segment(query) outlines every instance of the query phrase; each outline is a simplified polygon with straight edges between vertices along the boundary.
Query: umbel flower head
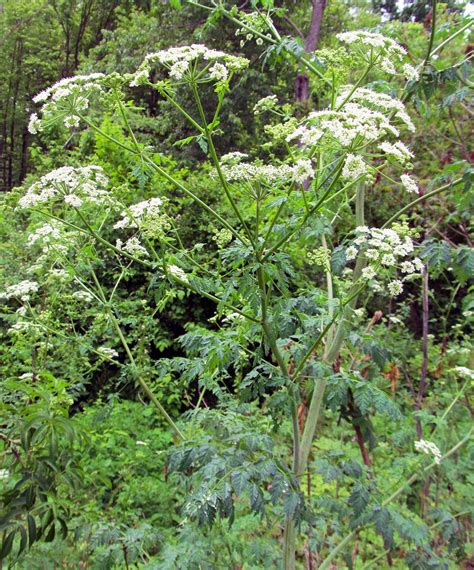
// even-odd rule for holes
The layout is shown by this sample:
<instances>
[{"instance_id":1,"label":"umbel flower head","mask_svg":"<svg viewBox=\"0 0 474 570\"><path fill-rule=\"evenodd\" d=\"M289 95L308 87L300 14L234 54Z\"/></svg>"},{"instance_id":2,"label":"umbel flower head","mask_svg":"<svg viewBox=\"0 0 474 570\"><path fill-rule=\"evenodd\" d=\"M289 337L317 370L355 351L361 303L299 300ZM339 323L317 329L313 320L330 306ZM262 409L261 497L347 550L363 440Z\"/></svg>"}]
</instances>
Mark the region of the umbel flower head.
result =
<instances>
[{"instance_id":1,"label":"umbel flower head","mask_svg":"<svg viewBox=\"0 0 474 570\"><path fill-rule=\"evenodd\" d=\"M404 76L410 80L414 80L418 79L418 73L413 67L403 61L407 53L405 49L392 39L381 34L362 30L347 32L336 34L337 39L348 45L360 55L364 60L369 61L375 66L386 73L391 74L397 74L397 68L401 68L399 74Z\"/></svg>"},{"instance_id":2,"label":"umbel flower head","mask_svg":"<svg viewBox=\"0 0 474 570\"><path fill-rule=\"evenodd\" d=\"M362 270L362 279L370 281L383 277L383 274L399 268L404 276L400 279L393 280L388 283L387 290L390 295L395 297L403 292L403 282L412 275L423 270L423 263L419 258L415 257L408 261L414 250L414 243L409 235L410 230L403 224L397 224L390 228L381 229L362 226L355 229L356 237L351 245L346 250L346 259L351 262L363 251L368 265Z\"/></svg>"},{"instance_id":3,"label":"umbel flower head","mask_svg":"<svg viewBox=\"0 0 474 570\"><path fill-rule=\"evenodd\" d=\"M314 177L314 168L310 159L299 159L293 164L289 164L283 163L279 165L269 164L264 164L257 162L252 163L242 162L241 157L247 156L240 153L230 153L230 155L225 155L221 168L223 174L228 181L232 181L251 182L256 181L266 185L271 184L285 184L293 182L302 184L306 179Z\"/></svg>"},{"instance_id":4,"label":"umbel flower head","mask_svg":"<svg viewBox=\"0 0 474 570\"><path fill-rule=\"evenodd\" d=\"M85 202L99 203L107 199L108 193L105 189L108 184L108 179L100 166L91 165L84 167L63 167L56 169L45 175L29 187L25 195L20 198L19 205L22 209L54 201L61 200L72 207L79 207Z\"/></svg>"},{"instance_id":5,"label":"umbel flower head","mask_svg":"<svg viewBox=\"0 0 474 570\"><path fill-rule=\"evenodd\" d=\"M102 73L95 73L87 75L79 75L62 79L50 87L40 92L33 98L33 102L42 105L37 113L33 113L30 117L28 128L30 133L35 134L59 120L63 120L64 124L67 128L74 128L78 126L80 121L78 114L88 109L90 97L95 93L103 93L103 81L106 76Z\"/></svg>"},{"instance_id":6,"label":"umbel flower head","mask_svg":"<svg viewBox=\"0 0 474 570\"><path fill-rule=\"evenodd\" d=\"M134 76L130 84L134 86L146 83L155 64L159 64L168 70L169 78L173 81L179 81L187 79L192 74L196 81L203 82L226 83L233 73L243 71L250 62L245 58L228 54L222 51L210 49L201 44L194 44L190 46L173 47L166 50L162 50L148 54Z\"/></svg>"}]
</instances>

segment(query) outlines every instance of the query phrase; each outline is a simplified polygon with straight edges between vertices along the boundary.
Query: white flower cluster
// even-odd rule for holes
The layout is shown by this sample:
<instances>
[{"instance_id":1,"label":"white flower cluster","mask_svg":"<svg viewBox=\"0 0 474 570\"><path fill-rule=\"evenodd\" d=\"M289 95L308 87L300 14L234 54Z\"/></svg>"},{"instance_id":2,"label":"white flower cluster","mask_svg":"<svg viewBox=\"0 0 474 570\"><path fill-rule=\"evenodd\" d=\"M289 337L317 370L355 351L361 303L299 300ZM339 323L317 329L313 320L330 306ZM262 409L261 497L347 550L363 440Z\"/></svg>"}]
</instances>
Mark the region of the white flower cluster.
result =
<instances>
[{"instance_id":1,"label":"white flower cluster","mask_svg":"<svg viewBox=\"0 0 474 570\"><path fill-rule=\"evenodd\" d=\"M44 244L48 244L57 240L61 239L61 233L59 224L53 220L49 223L44 224L41 226L35 229L34 233L28 235L27 245L31 246L40 241Z\"/></svg>"},{"instance_id":2,"label":"white flower cluster","mask_svg":"<svg viewBox=\"0 0 474 570\"><path fill-rule=\"evenodd\" d=\"M412 193L418 193L418 186L416 182L410 175L404 174L400 177L402 184L407 192Z\"/></svg>"},{"instance_id":3,"label":"white flower cluster","mask_svg":"<svg viewBox=\"0 0 474 570\"><path fill-rule=\"evenodd\" d=\"M36 95L32 100L36 103L41 103L41 119L35 112L31 115L28 127L29 132L36 134L43 129L44 125L54 121L57 116L62 117L66 127L71 128L76 127L79 123L79 118L75 113L87 109L89 102L89 97L92 92L102 92L101 79L105 77L103 73L94 73L87 75L79 75L72 77L62 79L50 87Z\"/></svg>"},{"instance_id":4,"label":"white flower cluster","mask_svg":"<svg viewBox=\"0 0 474 570\"><path fill-rule=\"evenodd\" d=\"M414 155L406 145L400 141L393 143L386 141L384 141L377 147L381 150L389 157L402 164L407 164Z\"/></svg>"},{"instance_id":5,"label":"white flower cluster","mask_svg":"<svg viewBox=\"0 0 474 570\"><path fill-rule=\"evenodd\" d=\"M40 180L30 186L24 196L20 198L19 203L20 207L25 208L31 207L48 202L57 198L61 198L65 203L74 207L78 207L82 205L84 201L95 203L101 203L108 194L105 189L108 183L108 179L101 167L92 165L85 167L62 167L52 171L40 178Z\"/></svg>"},{"instance_id":6,"label":"white flower cluster","mask_svg":"<svg viewBox=\"0 0 474 570\"><path fill-rule=\"evenodd\" d=\"M239 162L231 164L222 163L221 167L223 174L228 181L240 181L245 182L258 181L263 184L288 183L293 181L301 184L309 178L314 178L314 168L310 159L298 159L294 165L284 164L279 165Z\"/></svg>"},{"instance_id":7,"label":"white flower cluster","mask_svg":"<svg viewBox=\"0 0 474 570\"><path fill-rule=\"evenodd\" d=\"M384 229L361 226L355 229L356 235L353 244L346 249L346 259L350 261L356 258L362 250L368 264L362 271L362 278L368 280L376 278L380 273L380 268L399 268L404 277L400 280L393 280L386 286L391 296L398 296L403 290L403 283L410 275L423 270L423 262L417 257L410 260L405 259L414 252L414 246L405 226L395 226L397 229L389 228ZM378 288L376 283L375 288Z\"/></svg>"},{"instance_id":8,"label":"white flower cluster","mask_svg":"<svg viewBox=\"0 0 474 570\"><path fill-rule=\"evenodd\" d=\"M355 48L365 57L368 51L370 60L386 73L391 74L397 74L396 66L400 64L406 55L406 50L395 41L381 34L360 30L355 31L340 33L336 35L337 39ZM407 73L405 68L403 72Z\"/></svg>"},{"instance_id":9,"label":"white flower cluster","mask_svg":"<svg viewBox=\"0 0 474 570\"><path fill-rule=\"evenodd\" d=\"M353 102L347 102L341 110L325 110L313 112L309 114L304 124L299 126L294 132L287 136L287 143L296 140L306 146L312 146L320 142L324 135L329 145L333 140L341 147L346 148L352 145L356 139L362 144L374 141L385 135L390 134L398 137L400 133L383 113Z\"/></svg>"},{"instance_id":10,"label":"white flower cluster","mask_svg":"<svg viewBox=\"0 0 474 570\"><path fill-rule=\"evenodd\" d=\"M90 303L94 300L94 296L88 291L84 290L79 290L72 293L72 297L76 300L83 303Z\"/></svg>"},{"instance_id":11,"label":"white flower cluster","mask_svg":"<svg viewBox=\"0 0 474 570\"><path fill-rule=\"evenodd\" d=\"M366 163L361 156L350 153L346 157L342 171L342 177L345 178L355 180L361 177L366 175L369 171L369 167Z\"/></svg>"},{"instance_id":12,"label":"white flower cluster","mask_svg":"<svg viewBox=\"0 0 474 570\"><path fill-rule=\"evenodd\" d=\"M29 301L32 294L36 293L39 289L39 284L34 281L24 280L16 284L10 286L6 288L5 292L0 296L5 299L17 298L24 302Z\"/></svg>"},{"instance_id":13,"label":"white flower cluster","mask_svg":"<svg viewBox=\"0 0 474 570\"><path fill-rule=\"evenodd\" d=\"M388 95L383 93L377 92L367 88L358 88L351 94L352 87L349 85L344 88L336 100L336 107L341 106L350 93L350 100L382 112L389 113L393 113L395 117L399 119L411 132L415 132L415 127L402 101L395 99Z\"/></svg>"},{"instance_id":14,"label":"white flower cluster","mask_svg":"<svg viewBox=\"0 0 474 570\"><path fill-rule=\"evenodd\" d=\"M163 210L163 200L157 197L134 204L121 214L122 218L114 225L114 229L140 228L141 232L151 238L155 237L162 238L165 236L165 232L171 227L167 214ZM132 254L131 248L135 250L135 254L141 252L141 248L140 244L129 240L122 248Z\"/></svg>"},{"instance_id":15,"label":"white flower cluster","mask_svg":"<svg viewBox=\"0 0 474 570\"><path fill-rule=\"evenodd\" d=\"M116 247L132 256L139 258L149 256L148 252L145 247L142 246L137 236L133 236L124 243L121 239L116 239Z\"/></svg>"},{"instance_id":16,"label":"white flower cluster","mask_svg":"<svg viewBox=\"0 0 474 570\"><path fill-rule=\"evenodd\" d=\"M116 357L120 356L116 350L109 347L101 346L96 349L96 352L100 354L102 356L108 359L118 358Z\"/></svg>"},{"instance_id":17,"label":"white flower cluster","mask_svg":"<svg viewBox=\"0 0 474 570\"><path fill-rule=\"evenodd\" d=\"M242 153L238 151L234 151L226 154L221 157L220 162L223 164L234 164L238 163L247 158L248 158L248 154Z\"/></svg>"},{"instance_id":18,"label":"white flower cluster","mask_svg":"<svg viewBox=\"0 0 474 570\"><path fill-rule=\"evenodd\" d=\"M441 462L442 456L441 452L438 447L433 443L422 439L415 442L414 446L417 451L420 451L428 455L432 455L434 459L435 463L439 465Z\"/></svg>"},{"instance_id":19,"label":"white flower cluster","mask_svg":"<svg viewBox=\"0 0 474 570\"><path fill-rule=\"evenodd\" d=\"M169 70L169 77L176 80L180 80L192 69L191 63L201 59L204 63L204 69L198 72L199 78L204 75L209 80L219 83L225 82L232 72L240 72L248 66L249 62L246 58L231 55L221 51L210 49L201 44L194 44L190 46L173 47L166 50L162 50L146 55L144 61L137 71L131 83L132 86L141 84L148 78L153 63L158 62Z\"/></svg>"},{"instance_id":20,"label":"white flower cluster","mask_svg":"<svg viewBox=\"0 0 474 570\"><path fill-rule=\"evenodd\" d=\"M171 276L184 282L189 283L189 281L188 277L186 273L183 269L178 266L174 265L170 265L166 268Z\"/></svg>"},{"instance_id":21,"label":"white flower cluster","mask_svg":"<svg viewBox=\"0 0 474 570\"><path fill-rule=\"evenodd\" d=\"M462 366L457 366L452 369L456 372L456 373L466 379L474 380L474 371L473 369Z\"/></svg>"}]
</instances>

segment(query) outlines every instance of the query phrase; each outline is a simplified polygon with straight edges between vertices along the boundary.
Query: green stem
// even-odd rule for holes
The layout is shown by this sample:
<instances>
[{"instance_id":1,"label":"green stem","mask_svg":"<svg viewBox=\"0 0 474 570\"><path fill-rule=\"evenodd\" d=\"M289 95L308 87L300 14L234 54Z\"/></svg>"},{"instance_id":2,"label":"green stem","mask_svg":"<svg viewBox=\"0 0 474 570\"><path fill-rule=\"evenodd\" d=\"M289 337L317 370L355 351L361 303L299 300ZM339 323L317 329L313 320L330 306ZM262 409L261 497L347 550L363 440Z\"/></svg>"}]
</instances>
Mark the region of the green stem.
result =
<instances>
[{"instance_id":1,"label":"green stem","mask_svg":"<svg viewBox=\"0 0 474 570\"><path fill-rule=\"evenodd\" d=\"M402 215L407 211L417 204L434 196L450 188L453 188L463 182L463 179L456 179L455 181L451 182L431 191L424 195L419 197L408 204L402 208L381 226L382 229L387 228Z\"/></svg>"},{"instance_id":2,"label":"green stem","mask_svg":"<svg viewBox=\"0 0 474 570\"><path fill-rule=\"evenodd\" d=\"M175 179L148 157L135 149L123 144L114 137L106 133L90 121L85 116L78 114L78 115L85 123L102 136L127 151L135 155L139 155L142 159L150 168L158 173L180 190L192 199L222 224L225 228L229 229L235 238L245 243L245 238L238 233L232 226L213 209L204 202L196 195L179 181Z\"/></svg>"},{"instance_id":3,"label":"green stem","mask_svg":"<svg viewBox=\"0 0 474 570\"><path fill-rule=\"evenodd\" d=\"M37 209L31 209L52 219L59 221L72 228L86 235L90 235L105 246L118 254L128 258L150 269L156 269L156 265L141 258L137 258L118 248L100 236L92 229L84 218L79 214L81 218L87 226L87 230L54 215ZM260 324L260 320L212 294L195 288L188 282L180 279L174 276L170 276L175 282L191 291L230 309L244 317L252 322Z\"/></svg>"},{"instance_id":4,"label":"green stem","mask_svg":"<svg viewBox=\"0 0 474 570\"><path fill-rule=\"evenodd\" d=\"M300 472L304 472L306 469L317 426L321 412L324 395L327 382L325 378L321 378L314 386L313 393L304 428L301 443L301 447L299 463ZM326 365L331 365L335 362L345 338L346 334L344 323L348 308L355 305L360 289L357 284L363 263L359 257L353 277L353 285L349 299L345 304L350 306L343 309L342 318L337 327L332 342L327 341L322 360ZM365 186L362 181L358 187L356 197L356 224L359 226L364 224L364 206ZM305 359L300 364L297 370L302 370L305 365Z\"/></svg>"},{"instance_id":5,"label":"green stem","mask_svg":"<svg viewBox=\"0 0 474 570\"><path fill-rule=\"evenodd\" d=\"M327 189L318 201L304 216L299 226L285 235L273 246L267 251L263 259L263 261L267 260L271 255L299 231L303 228L308 218L316 212L325 202L327 197L331 192L338 180L342 170L343 162L342 159L328 188ZM321 183L320 188L326 182L329 176ZM352 183L347 186L353 185Z\"/></svg>"},{"instance_id":6,"label":"green stem","mask_svg":"<svg viewBox=\"0 0 474 570\"><path fill-rule=\"evenodd\" d=\"M432 50L436 31L437 4L437 0L433 0L432 5L431 26L430 37L425 58L423 62L422 69L424 69L429 62L432 54Z\"/></svg>"},{"instance_id":7,"label":"green stem","mask_svg":"<svg viewBox=\"0 0 474 570\"><path fill-rule=\"evenodd\" d=\"M195 83L193 81L191 85L194 97L196 101L201 119L204 125L204 132L208 145L210 154L222 186L230 204L245 231L250 242L255 247L253 237L235 201L232 196L227 180L223 174L217 154L214 145L211 132L210 133L201 100Z\"/></svg>"}]
</instances>

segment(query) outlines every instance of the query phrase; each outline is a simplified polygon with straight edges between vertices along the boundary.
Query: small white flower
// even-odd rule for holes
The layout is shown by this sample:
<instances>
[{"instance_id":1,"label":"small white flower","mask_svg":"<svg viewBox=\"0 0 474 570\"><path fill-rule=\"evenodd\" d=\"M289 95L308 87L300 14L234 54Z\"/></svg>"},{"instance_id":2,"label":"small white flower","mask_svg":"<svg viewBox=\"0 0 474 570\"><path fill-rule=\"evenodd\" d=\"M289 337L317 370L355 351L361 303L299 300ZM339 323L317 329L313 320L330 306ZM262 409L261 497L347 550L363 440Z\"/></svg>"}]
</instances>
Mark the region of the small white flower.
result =
<instances>
[{"instance_id":1,"label":"small white flower","mask_svg":"<svg viewBox=\"0 0 474 570\"><path fill-rule=\"evenodd\" d=\"M417 193L418 191L418 187L416 181L410 176L405 174L401 176L401 181L407 192L412 193Z\"/></svg>"},{"instance_id":2,"label":"small white flower","mask_svg":"<svg viewBox=\"0 0 474 570\"><path fill-rule=\"evenodd\" d=\"M354 246L349 246L346 250L346 258L348 261L352 261L353 260L357 257L358 253L358 249Z\"/></svg>"},{"instance_id":3,"label":"small white flower","mask_svg":"<svg viewBox=\"0 0 474 570\"><path fill-rule=\"evenodd\" d=\"M415 272L415 267L413 263L409 261L403 261L401 265L401 270L402 272L407 274L411 274Z\"/></svg>"},{"instance_id":4,"label":"small white flower","mask_svg":"<svg viewBox=\"0 0 474 570\"><path fill-rule=\"evenodd\" d=\"M138 237L135 236L127 240L124 244L121 239L117 239L116 243L116 247L121 250L135 257L145 257L149 256L149 254L145 247L142 246Z\"/></svg>"},{"instance_id":5,"label":"small white flower","mask_svg":"<svg viewBox=\"0 0 474 570\"><path fill-rule=\"evenodd\" d=\"M119 355L117 351L116 350L109 347L101 346L96 349L96 352L105 357L109 359L117 358Z\"/></svg>"},{"instance_id":6,"label":"small white flower","mask_svg":"<svg viewBox=\"0 0 474 570\"><path fill-rule=\"evenodd\" d=\"M4 481L9 479L10 473L8 469L0 469L0 481Z\"/></svg>"},{"instance_id":7,"label":"small white flower","mask_svg":"<svg viewBox=\"0 0 474 570\"><path fill-rule=\"evenodd\" d=\"M228 76L228 71L225 65L222 64L218 62L216 62L209 70L209 74L210 78L215 80L219 82L222 82L226 80Z\"/></svg>"},{"instance_id":8,"label":"small white flower","mask_svg":"<svg viewBox=\"0 0 474 570\"><path fill-rule=\"evenodd\" d=\"M380 149L388 155L392 157L403 164L413 157L413 154L402 142L398 141L394 144L384 141L379 146Z\"/></svg>"},{"instance_id":9,"label":"small white flower","mask_svg":"<svg viewBox=\"0 0 474 570\"><path fill-rule=\"evenodd\" d=\"M173 277L182 281L188 283L189 281L188 277L184 270L179 267L175 265L169 265L167 269L168 269L168 271Z\"/></svg>"},{"instance_id":10,"label":"small white flower","mask_svg":"<svg viewBox=\"0 0 474 570\"><path fill-rule=\"evenodd\" d=\"M71 115L64 118L64 125L68 128L74 128L78 126L80 122L80 118L74 115Z\"/></svg>"},{"instance_id":11,"label":"small white flower","mask_svg":"<svg viewBox=\"0 0 474 570\"><path fill-rule=\"evenodd\" d=\"M472 380L474 380L474 370L471 369L466 367L461 366L457 366L453 368L453 369L456 373L464 378Z\"/></svg>"},{"instance_id":12,"label":"small white flower","mask_svg":"<svg viewBox=\"0 0 474 570\"><path fill-rule=\"evenodd\" d=\"M402 282L398 280L394 280L388 284L388 290L391 296L398 296L403 290L403 286Z\"/></svg>"},{"instance_id":13,"label":"small white flower","mask_svg":"<svg viewBox=\"0 0 474 570\"><path fill-rule=\"evenodd\" d=\"M170 77L176 78L177 79L181 79L189 68L189 62L187 61L178 61L172 65L170 69Z\"/></svg>"},{"instance_id":14,"label":"small white flower","mask_svg":"<svg viewBox=\"0 0 474 570\"><path fill-rule=\"evenodd\" d=\"M418 81L419 79L419 74L417 70L412 65L408 64L404 64L402 70L403 68L403 73L405 77L409 80L414 81Z\"/></svg>"},{"instance_id":15,"label":"small white flower","mask_svg":"<svg viewBox=\"0 0 474 570\"><path fill-rule=\"evenodd\" d=\"M146 83L146 82L149 78L150 73L148 69L145 68L141 70L136 72L134 78L130 83L129 85L132 87L139 86Z\"/></svg>"},{"instance_id":16,"label":"small white flower","mask_svg":"<svg viewBox=\"0 0 474 570\"><path fill-rule=\"evenodd\" d=\"M342 172L342 177L350 179L355 180L368 173L368 165L366 164L361 156L350 153L347 155Z\"/></svg>"},{"instance_id":17,"label":"small white flower","mask_svg":"<svg viewBox=\"0 0 474 570\"><path fill-rule=\"evenodd\" d=\"M32 372L26 372L28 373L24 373L18 377L20 378L18 379L30 379L34 376Z\"/></svg>"},{"instance_id":18,"label":"small white flower","mask_svg":"<svg viewBox=\"0 0 474 570\"><path fill-rule=\"evenodd\" d=\"M436 464L440 464L442 456L441 452L437 446L433 443L422 439L423 440L416 441L414 445L415 449L429 455L433 455Z\"/></svg>"},{"instance_id":19,"label":"small white flower","mask_svg":"<svg viewBox=\"0 0 474 570\"><path fill-rule=\"evenodd\" d=\"M298 183L303 184L306 180L314 177L314 169L311 160L299 159L296 163L293 168L293 179Z\"/></svg>"},{"instance_id":20,"label":"small white flower","mask_svg":"<svg viewBox=\"0 0 474 570\"><path fill-rule=\"evenodd\" d=\"M393 254L386 254L382 256L381 261L382 265L389 266L393 266L396 264L396 260Z\"/></svg>"},{"instance_id":21,"label":"small white flower","mask_svg":"<svg viewBox=\"0 0 474 570\"><path fill-rule=\"evenodd\" d=\"M363 278L367 279L368 280L372 279L376 276L376 272L374 268L372 266L368 266L368 267L363 268L362 273Z\"/></svg>"},{"instance_id":22,"label":"small white flower","mask_svg":"<svg viewBox=\"0 0 474 570\"><path fill-rule=\"evenodd\" d=\"M416 269L421 272L423 271L425 266L424 266L423 262L419 257L415 257L412 261Z\"/></svg>"},{"instance_id":23,"label":"small white flower","mask_svg":"<svg viewBox=\"0 0 474 570\"><path fill-rule=\"evenodd\" d=\"M65 203L74 207L79 207L83 204L83 200L78 196L74 194L68 194L64 196L64 199Z\"/></svg>"},{"instance_id":24,"label":"small white flower","mask_svg":"<svg viewBox=\"0 0 474 570\"><path fill-rule=\"evenodd\" d=\"M81 290L73 292L72 297L80 302L91 303L94 299L93 295L89 292L84 290Z\"/></svg>"},{"instance_id":25,"label":"small white flower","mask_svg":"<svg viewBox=\"0 0 474 570\"><path fill-rule=\"evenodd\" d=\"M36 113L33 113L30 117L28 125L28 131L32 134L36 134L42 130L42 125L41 121Z\"/></svg>"}]
</instances>

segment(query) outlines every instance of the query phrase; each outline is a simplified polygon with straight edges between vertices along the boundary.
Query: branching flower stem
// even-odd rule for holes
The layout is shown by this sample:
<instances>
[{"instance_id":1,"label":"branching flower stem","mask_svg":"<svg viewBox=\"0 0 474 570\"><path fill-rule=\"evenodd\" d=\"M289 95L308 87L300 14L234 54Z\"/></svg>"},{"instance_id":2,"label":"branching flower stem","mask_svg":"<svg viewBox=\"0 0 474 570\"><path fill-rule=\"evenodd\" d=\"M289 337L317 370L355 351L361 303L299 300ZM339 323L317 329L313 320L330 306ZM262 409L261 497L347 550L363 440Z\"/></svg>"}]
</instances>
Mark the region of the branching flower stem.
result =
<instances>
[{"instance_id":1,"label":"branching flower stem","mask_svg":"<svg viewBox=\"0 0 474 570\"><path fill-rule=\"evenodd\" d=\"M213 143L212 134L209 129L200 97L195 82L191 82L191 86L196 103L198 107L199 113L204 126L204 131L208 146L208 150L218 174L221 184L231 206L243 227L250 242L255 250L255 244L252 234L239 209L235 201L232 196L228 183L222 171L218 157Z\"/></svg>"},{"instance_id":2,"label":"branching flower stem","mask_svg":"<svg viewBox=\"0 0 474 570\"><path fill-rule=\"evenodd\" d=\"M179 438L181 440L185 439L184 435L162 405L146 381L145 381L140 373L135 360L118 321L110 305L107 301L105 294L94 270L90 267L91 274L94 282L97 288L97 291L119 337L132 366L136 372L136 377L139 384L142 389L158 410Z\"/></svg>"},{"instance_id":3,"label":"branching flower stem","mask_svg":"<svg viewBox=\"0 0 474 570\"><path fill-rule=\"evenodd\" d=\"M156 271L156 264L150 262L145 259L136 257L118 248L95 232L93 228L85 222L88 229L85 229L50 213L38 209L32 208L32 210L51 219L54 219L79 232L86 235L90 235L99 242L119 255L126 257L131 260L148 268ZM251 315L229 303L212 294L195 288L188 282L180 279L174 275L167 274L171 279L180 285L195 293L211 300L220 305L224 306L237 313L249 320L255 323L260 323L259 319Z\"/></svg>"},{"instance_id":4,"label":"branching flower stem","mask_svg":"<svg viewBox=\"0 0 474 570\"><path fill-rule=\"evenodd\" d=\"M85 116L78 114L79 117L91 128L102 136L130 153L140 156L145 163L153 170L158 173L193 200L210 214L232 233L235 238L245 243L246 239L211 207L199 198L196 194L170 175L145 154L141 151L137 151L136 149L124 144L98 127Z\"/></svg>"}]
</instances>

